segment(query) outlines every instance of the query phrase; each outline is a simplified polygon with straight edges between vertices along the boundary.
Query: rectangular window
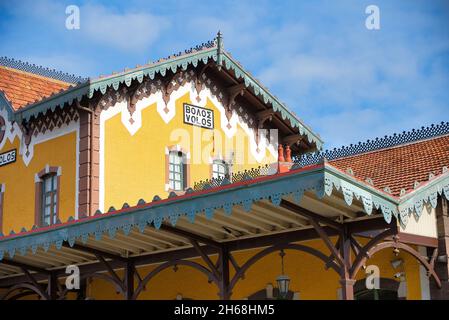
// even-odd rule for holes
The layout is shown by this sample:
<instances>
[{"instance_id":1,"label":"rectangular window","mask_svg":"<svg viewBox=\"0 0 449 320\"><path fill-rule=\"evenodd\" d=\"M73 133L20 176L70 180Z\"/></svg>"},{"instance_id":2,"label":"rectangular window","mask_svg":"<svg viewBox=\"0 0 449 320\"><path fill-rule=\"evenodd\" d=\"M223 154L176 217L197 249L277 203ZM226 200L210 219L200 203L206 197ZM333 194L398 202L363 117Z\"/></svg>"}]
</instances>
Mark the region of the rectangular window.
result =
<instances>
[{"instance_id":1,"label":"rectangular window","mask_svg":"<svg viewBox=\"0 0 449 320\"><path fill-rule=\"evenodd\" d=\"M56 223L57 217L57 200L58 202L57 195L57 177L54 173L53 175L47 175L42 178L42 201L41 220L42 224L47 225L51 225Z\"/></svg>"},{"instance_id":2,"label":"rectangular window","mask_svg":"<svg viewBox=\"0 0 449 320\"><path fill-rule=\"evenodd\" d=\"M222 160L214 160L212 167L212 177L215 179L223 179L227 176L229 175L229 171L228 166L226 162Z\"/></svg>"},{"instance_id":3,"label":"rectangular window","mask_svg":"<svg viewBox=\"0 0 449 320\"><path fill-rule=\"evenodd\" d=\"M169 156L169 188L172 190L179 191L184 190L185 182L185 178L184 157L182 152L176 151L170 151Z\"/></svg>"},{"instance_id":4,"label":"rectangular window","mask_svg":"<svg viewBox=\"0 0 449 320\"><path fill-rule=\"evenodd\" d=\"M4 199L5 185L0 183L0 232L4 232L2 231L3 227L3 215Z\"/></svg>"}]
</instances>

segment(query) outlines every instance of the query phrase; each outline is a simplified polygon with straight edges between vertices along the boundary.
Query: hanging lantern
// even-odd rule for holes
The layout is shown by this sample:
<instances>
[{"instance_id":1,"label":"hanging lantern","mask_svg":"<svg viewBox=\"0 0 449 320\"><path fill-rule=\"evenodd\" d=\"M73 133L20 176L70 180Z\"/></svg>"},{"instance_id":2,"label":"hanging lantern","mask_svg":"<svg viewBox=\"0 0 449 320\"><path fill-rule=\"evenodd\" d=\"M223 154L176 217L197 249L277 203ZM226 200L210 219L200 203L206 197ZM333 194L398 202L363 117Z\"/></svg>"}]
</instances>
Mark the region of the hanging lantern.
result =
<instances>
[{"instance_id":1,"label":"hanging lantern","mask_svg":"<svg viewBox=\"0 0 449 320\"><path fill-rule=\"evenodd\" d=\"M279 293L279 297L283 299L285 299L286 298L289 291L289 289L290 277L282 274L283 275L279 275L276 280L277 282Z\"/></svg>"},{"instance_id":2,"label":"hanging lantern","mask_svg":"<svg viewBox=\"0 0 449 320\"><path fill-rule=\"evenodd\" d=\"M280 251L281 261L281 275L278 276L276 280L279 292L279 297L280 299L284 299L286 298L289 291L290 277L286 275L285 276L284 267L284 258L285 254L283 250Z\"/></svg>"}]
</instances>

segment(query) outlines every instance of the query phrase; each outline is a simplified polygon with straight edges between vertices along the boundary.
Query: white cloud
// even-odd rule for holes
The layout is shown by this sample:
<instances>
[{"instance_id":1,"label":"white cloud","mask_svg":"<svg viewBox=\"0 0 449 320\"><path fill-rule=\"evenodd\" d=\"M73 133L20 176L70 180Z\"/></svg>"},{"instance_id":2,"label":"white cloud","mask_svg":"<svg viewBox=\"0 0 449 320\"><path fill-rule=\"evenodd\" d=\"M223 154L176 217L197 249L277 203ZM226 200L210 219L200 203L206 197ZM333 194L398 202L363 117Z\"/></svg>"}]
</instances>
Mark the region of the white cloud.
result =
<instances>
[{"instance_id":1,"label":"white cloud","mask_svg":"<svg viewBox=\"0 0 449 320\"><path fill-rule=\"evenodd\" d=\"M103 6L97 5L85 5L80 8L81 32L90 40L124 50L134 51L147 49L152 44L159 38L161 34L169 25L168 19L145 12L115 12Z\"/></svg>"}]
</instances>

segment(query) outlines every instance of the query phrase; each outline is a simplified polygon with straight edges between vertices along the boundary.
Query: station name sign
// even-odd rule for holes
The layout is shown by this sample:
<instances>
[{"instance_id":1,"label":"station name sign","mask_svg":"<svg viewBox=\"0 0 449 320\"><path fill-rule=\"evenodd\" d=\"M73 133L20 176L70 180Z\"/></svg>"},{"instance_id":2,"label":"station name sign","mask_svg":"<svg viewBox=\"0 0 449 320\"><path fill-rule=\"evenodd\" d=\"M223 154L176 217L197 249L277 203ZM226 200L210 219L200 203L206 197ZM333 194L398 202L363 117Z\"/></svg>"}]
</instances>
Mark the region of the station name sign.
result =
<instances>
[{"instance_id":1,"label":"station name sign","mask_svg":"<svg viewBox=\"0 0 449 320\"><path fill-rule=\"evenodd\" d=\"M16 161L16 149L14 149L0 154L0 167L8 164L13 163Z\"/></svg>"},{"instance_id":2,"label":"station name sign","mask_svg":"<svg viewBox=\"0 0 449 320\"><path fill-rule=\"evenodd\" d=\"M214 112L213 110L200 107L184 103L184 123L209 129L214 129Z\"/></svg>"}]
</instances>

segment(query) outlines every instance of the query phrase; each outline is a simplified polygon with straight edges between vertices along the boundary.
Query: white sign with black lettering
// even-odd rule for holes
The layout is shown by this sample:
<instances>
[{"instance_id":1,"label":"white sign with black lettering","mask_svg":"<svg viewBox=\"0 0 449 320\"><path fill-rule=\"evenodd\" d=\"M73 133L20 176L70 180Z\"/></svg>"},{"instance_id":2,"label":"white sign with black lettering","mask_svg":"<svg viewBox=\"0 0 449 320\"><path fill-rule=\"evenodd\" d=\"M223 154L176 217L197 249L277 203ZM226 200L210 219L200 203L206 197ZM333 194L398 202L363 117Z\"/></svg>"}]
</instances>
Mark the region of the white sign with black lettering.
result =
<instances>
[{"instance_id":1,"label":"white sign with black lettering","mask_svg":"<svg viewBox=\"0 0 449 320\"><path fill-rule=\"evenodd\" d=\"M184 103L184 123L205 128L212 129L214 128L214 111L209 109L204 108Z\"/></svg>"},{"instance_id":2,"label":"white sign with black lettering","mask_svg":"<svg viewBox=\"0 0 449 320\"><path fill-rule=\"evenodd\" d=\"M16 149L13 150L9 151L8 151L4 153L0 154L0 166L3 166L12 163L16 161Z\"/></svg>"}]
</instances>

